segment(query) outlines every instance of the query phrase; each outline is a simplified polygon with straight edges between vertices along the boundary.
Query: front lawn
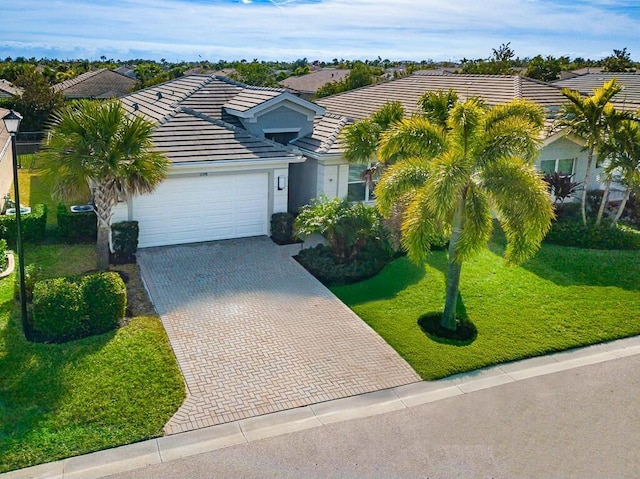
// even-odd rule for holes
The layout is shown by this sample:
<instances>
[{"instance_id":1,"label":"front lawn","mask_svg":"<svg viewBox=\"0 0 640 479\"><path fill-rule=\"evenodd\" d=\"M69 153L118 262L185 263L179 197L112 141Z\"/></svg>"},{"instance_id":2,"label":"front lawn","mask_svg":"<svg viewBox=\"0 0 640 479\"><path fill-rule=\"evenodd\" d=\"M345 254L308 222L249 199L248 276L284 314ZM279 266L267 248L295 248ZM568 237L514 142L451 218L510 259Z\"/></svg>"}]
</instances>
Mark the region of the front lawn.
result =
<instances>
[{"instance_id":1,"label":"front lawn","mask_svg":"<svg viewBox=\"0 0 640 479\"><path fill-rule=\"evenodd\" d=\"M446 266L445 252L432 252L425 266L416 266L403 257L395 261L374 278L357 284L332 288L333 292L349 306L407 360L423 379L432 380L494 364L605 341L640 334L640 251L609 251L578 249L545 244L537 256L520 267L506 267L501 257L503 245L494 239L490 249L462 266L461 295L465 312L478 328L478 338L467 346L458 346L436 342L425 335L416 322L421 315L441 310L444 303L444 273Z\"/></svg>"},{"instance_id":2,"label":"front lawn","mask_svg":"<svg viewBox=\"0 0 640 479\"><path fill-rule=\"evenodd\" d=\"M58 345L36 344L25 341L20 324L19 309L13 300L14 274L0 281L0 472L15 469L142 440L161 435L163 427L180 405L185 395L183 380L159 318L152 316L140 316L130 319L127 325L116 331ZM45 277L73 274L95 267L95 245L25 245L26 263L34 262L43 267Z\"/></svg>"}]
</instances>

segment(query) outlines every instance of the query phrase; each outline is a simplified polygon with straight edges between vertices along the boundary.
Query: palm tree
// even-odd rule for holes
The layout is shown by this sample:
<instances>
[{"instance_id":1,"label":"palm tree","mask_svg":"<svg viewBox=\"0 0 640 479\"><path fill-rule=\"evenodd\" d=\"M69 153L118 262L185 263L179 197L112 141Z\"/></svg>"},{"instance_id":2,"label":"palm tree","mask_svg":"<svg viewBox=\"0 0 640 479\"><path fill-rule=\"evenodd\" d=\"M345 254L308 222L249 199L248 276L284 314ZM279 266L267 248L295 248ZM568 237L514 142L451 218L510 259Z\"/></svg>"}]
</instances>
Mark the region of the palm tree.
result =
<instances>
[{"instance_id":1,"label":"palm tree","mask_svg":"<svg viewBox=\"0 0 640 479\"><path fill-rule=\"evenodd\" d=\"M620 205L612 223L615 225L621 216L632 191L637 191L640 187L640 123L635 119L631 119L627 118L617 123L615 128L611 133L603 148L604 152L610 152L610 161L605 165L604 172L608 178L607 186L609 186L614 172L620 173L620 181L626 188ZM605 199L603 196L603 204Z\"/></svg>"},{"instance_id":2,"label":"palm tree","mask_svg":"<svg viewBox=\"0 0 640 479\"><path fill-rule=\"evenodd\" d=\"M615 78L603 84L602 88L594 89L593 95L584 98L580 92L564 88L561 93L569 100L561 109L561 117L559 125L567 127L569 131L583 138L586 142L587 158L586 172L583 182L584 187L581 198L581 212L583 224L587 225L586 210L587 187L589 183L594 153L602 144L606 134L606 116L612 116L615 110L610 102L614 95L620 92L622 88Z\"/></svg>"},{"instance_id":3,"label":"palm tree","mask_svg":"<svg viewBox=\"0 0 640 479\"><path fill-rule=\"evenodd\" d=\"M117 99L104 102L92 100L82 100L54 112L50 130L50 139L43 154L45 177L51 185L53 197L70 200L88 196L90 187L93 192L93 203L97 218L97 269L107 271L109 263L109 240L112 209L120 200L127 200L130 196L151 192L165 178L169 163L165 156L153 148L151 136L154 125L143 118L129 116Z\"/></svg>"},{"instance_id":4,"label":"palm tree","mask_svg":"<svg viewBox=\"0 0 640 479\"><path fill-rule=\"evenodd\" d=\"M445 307L440 325L451 330L457 329L456 308L462 263L487 245L493 230L493 212L501 224L507 240L505 258L510 263L519 263L534 255L550 226L553 210L545 182L533 166L538 150L538 138L545 119L542 110L530 102L518 100L489 109L479 100L473 98L451 106L440 118L444 121L434 121L434 111L428 111L426 117L416 116L399 122L383 135L377 153L381 162L391 158L399 160L385 170L376 189L377 205L382 214L387 216L398 199L410 198L402 226L402 242L412 261L423 261L431 246L443 237L449 241Z\"/></svg>"}]
</instances>

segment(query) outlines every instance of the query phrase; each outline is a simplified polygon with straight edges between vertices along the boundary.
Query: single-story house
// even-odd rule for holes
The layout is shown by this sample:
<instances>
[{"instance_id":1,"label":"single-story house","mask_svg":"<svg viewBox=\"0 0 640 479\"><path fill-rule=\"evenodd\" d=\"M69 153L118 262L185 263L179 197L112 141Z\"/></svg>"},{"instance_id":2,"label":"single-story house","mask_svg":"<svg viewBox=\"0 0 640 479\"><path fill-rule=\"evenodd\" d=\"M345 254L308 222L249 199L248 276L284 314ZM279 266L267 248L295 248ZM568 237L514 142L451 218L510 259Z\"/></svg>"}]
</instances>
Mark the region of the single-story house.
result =
<instances>
[{"instance_id":1,"label":"single-story house","mask_svg":"<svg viewBox=\"0 0 640 479\"><path fill-rule=\"evenodd\" d=\"M86 72L74 78L55 84L52 88L54 92L61 92L65 98L69 99L90 98L94 99L115 98L125 95L132 91L136 83L135 79L107 68L103 68L98 70Z\"/></svg>"},{"instance_id":2,"label":"single-story house","mask_svg":"<svg viewBox=\"0 0 640 479\"><path fill-rule=\"evenodd\" d=\"M119 100L131 114L143 116L156 124L153 138L157 148L165 153L171 162L168 178L151 194L134 197L116 206L113 221L137 220L140 226L139 247L145 247L215 240L268 234L270 214L297 210L313 198L323 195L359 201L372 200L372 193L359 175L366 165L350 165L344 158L340 137L342 128L351 122L368 116L389 100L401 101L408 115L418 110L417 100L425 91L456 89L461 97L480 96L490 105L506 102L514 98L528 98L546 108L551 118L565 99L558 88L519 76L443 75L414 75L354 90L313 102L305 100L283 89L251 87L220 76L206 75L189 75L124 96ZM545 138L538 165L542 170L584 175L585 157L580 140L558 132L550 132Z\"/></svg>"},{"instance_id":3,"label":"single-story house","mask_svg":"<svg viewBox=\"0 0 640 479\"><path fill-rule=\"evenodd\" d=\"M293 93L305 99L310 99L316 94L319 89L328 83L342 81L350 74L350 69L345 69L327 68L299 76L292 76L285 79L280 82L281 85Z\"/></svg>"}]
</instances>

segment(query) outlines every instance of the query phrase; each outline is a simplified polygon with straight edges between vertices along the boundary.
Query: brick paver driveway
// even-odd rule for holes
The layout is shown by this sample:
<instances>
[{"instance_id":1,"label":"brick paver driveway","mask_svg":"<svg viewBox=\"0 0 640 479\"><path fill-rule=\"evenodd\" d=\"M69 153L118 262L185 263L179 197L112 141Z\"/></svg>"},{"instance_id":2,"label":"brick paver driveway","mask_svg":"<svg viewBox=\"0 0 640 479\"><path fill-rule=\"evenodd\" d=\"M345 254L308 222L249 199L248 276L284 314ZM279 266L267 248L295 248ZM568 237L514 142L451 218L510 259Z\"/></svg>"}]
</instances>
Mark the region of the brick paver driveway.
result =
<instances>
[{"instance_id":1,"label":"brick paver driveway","mask_svg":"<svg viewBox=\"0 0 640 479\"><path fill-rule=\"evenodd\" d=\"M199 244L145 249L138 251L138 259L143 277L169 336L188 388L188 398L165 427L166 434L175 433L410 383L421 380L402 358L348 308L267 237L260 237Z\"/></svg>"}]
</instances>

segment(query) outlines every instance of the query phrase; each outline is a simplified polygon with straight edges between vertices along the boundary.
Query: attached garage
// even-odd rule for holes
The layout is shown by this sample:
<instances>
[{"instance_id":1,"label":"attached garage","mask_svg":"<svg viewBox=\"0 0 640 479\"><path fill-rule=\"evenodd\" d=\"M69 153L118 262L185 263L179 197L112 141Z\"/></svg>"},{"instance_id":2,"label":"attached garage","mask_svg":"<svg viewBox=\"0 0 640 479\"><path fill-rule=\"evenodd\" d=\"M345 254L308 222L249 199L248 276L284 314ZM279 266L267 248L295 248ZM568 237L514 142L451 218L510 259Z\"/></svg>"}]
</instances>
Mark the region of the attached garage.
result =
<instances>
[{"instance_id":1,"label":"attached garage","mask_svg":"<svg viewBox=\"0 0 640 479\"><path fill-rule=\"evenodd\" d=\"M131 203L133 217L140 223L139 247L146 247L227 239L268 234L268 203L269 175L265 172L257 173L225 174L177 177L169 177L152 194L133 197Z\"/></svg>"}]
</instances>

